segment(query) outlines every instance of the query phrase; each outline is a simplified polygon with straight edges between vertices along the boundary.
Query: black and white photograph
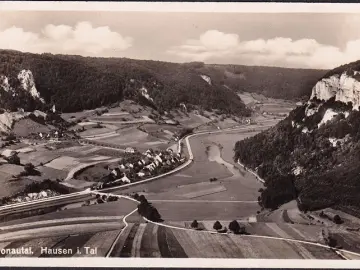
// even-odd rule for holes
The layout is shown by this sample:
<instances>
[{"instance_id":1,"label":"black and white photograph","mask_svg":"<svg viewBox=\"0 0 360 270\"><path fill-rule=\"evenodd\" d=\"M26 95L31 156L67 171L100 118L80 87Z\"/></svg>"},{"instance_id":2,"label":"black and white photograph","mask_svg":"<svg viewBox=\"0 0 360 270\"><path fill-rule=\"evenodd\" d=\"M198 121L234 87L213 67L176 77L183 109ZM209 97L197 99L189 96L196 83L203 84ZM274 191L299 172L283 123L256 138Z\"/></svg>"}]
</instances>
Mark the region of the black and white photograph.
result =
<instances>
[{"instance_id":1,"label":"black and white photograph","mask_svg":"<svg viewBox=\"0 0 360 270\"><path fill-rule=\"evenodd\" d=\"M119 261L128 258L187 259L295 259L331 261L360 260L360 4L338 11L310 4L304 9L288 4L285 9L270 9L275 6L267 3L248 10L245 3L208 3L163 5L149 3L120 5L94 6L89 2L71 6L48 2L46 7L0 3L0 258L19 258L115 258Z\"/></svg>"}]
</instances>

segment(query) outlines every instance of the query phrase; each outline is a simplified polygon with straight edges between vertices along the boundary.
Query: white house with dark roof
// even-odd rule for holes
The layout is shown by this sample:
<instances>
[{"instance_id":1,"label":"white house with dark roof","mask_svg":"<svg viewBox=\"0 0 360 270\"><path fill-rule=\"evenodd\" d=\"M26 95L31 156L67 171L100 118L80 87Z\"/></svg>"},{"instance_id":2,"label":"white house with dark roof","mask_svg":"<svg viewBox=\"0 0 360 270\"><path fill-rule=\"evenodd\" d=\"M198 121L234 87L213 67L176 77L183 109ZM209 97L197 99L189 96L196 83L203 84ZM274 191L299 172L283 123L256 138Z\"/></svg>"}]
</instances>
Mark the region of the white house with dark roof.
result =
<instances>
[{"instance_id":1,"label":"white house with dark roof","mask_svg":"<svg viewBox=\"0 0 360 270\"><path fill-rule=\"evenodd\" d=\"M131 147L127 147L125 150L125 153L135 153L135 149Z\"/></svg>"}]
</instances>

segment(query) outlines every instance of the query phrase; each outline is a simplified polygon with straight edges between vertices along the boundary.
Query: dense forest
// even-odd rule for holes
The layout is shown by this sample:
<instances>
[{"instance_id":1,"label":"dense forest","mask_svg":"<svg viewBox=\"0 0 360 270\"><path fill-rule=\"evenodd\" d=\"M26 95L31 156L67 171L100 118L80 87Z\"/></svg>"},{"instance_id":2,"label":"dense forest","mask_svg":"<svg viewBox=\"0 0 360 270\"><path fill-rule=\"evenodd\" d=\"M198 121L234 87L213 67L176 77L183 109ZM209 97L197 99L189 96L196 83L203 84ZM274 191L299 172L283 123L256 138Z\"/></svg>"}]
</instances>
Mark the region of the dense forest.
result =
<instances>
[{"instance_id":1,"label":"dense forest","mask_svg":"<svg viewBox=\"0 0 360 270\"><path fill-rule=\"evenodd\" d=\"M302 100L306 99L310 96L312 87L327 71L325 70L303 69L296 69L275 67L255 66L227 65L205 65L204 67L198 70L212 77L217 77L222 82L233 90L261 94L267 97L294 100Z\"/></svg>"},{"instance_id":2,"label":"dense forest","mask_svg":"<svg viewBox=\"0 0 360 270\"><path fill-rule=\"evenodd\" d=\"M72 112L107 105L128 98L153 107L161 111L171 109L178 106L182 102L186 104L198 105L206 109L218 109L223 112L239 115L250 115L249 111L235 92L215 82L210 85L191 69L178 64L152 61L142 61L120 58L97 58L63 55L39 54L22 53L14 51L0 51L0 74L10 77L10 85L16 85L17 74L25 68L32 72L35 79L36 88L49 106L55 104L57 109L63 112ZM144 97L141 93L142 88L146 89L153 101ZM27 107L39 108L39 104L34 102ZM11 109L20 105L17 103L6 107ZM25 97L20 100L25 103Z\"/></svg>"},{"instance_id":3,"label":"dense forest","mask_svg":"<svg viewBox=\"0 0 360 270\"><path fill-rule=\"evenodd\" d=\"M229 113L239 115L249 115L250 113L236 93L236 91L246 91L260 93L270 97L296 99L310 95L309 86L325 73L324 71L262 67L233 66L229 65L206 65L199 62L180 64L155 61L135 60L123 58L100 58L63 55L20 53L16 51L0 50L0 74L9 77L10 86L18 87L17 76L20 70L27 69L33 73L37 90L46 101L44 105L32 100L26 93L19 94L18 98L14 98L10 95L3 99L2 106L8 109L18 108L20 104L27 104L25 109L29 110L34 108L41 109L55 105L57 109L63 112L71 112L103 106L128 98L155 108L160 111L172 109L182 103L189 105L197 105L205 109L217 109L223 113ZM140 89L144 87L153 100L146 99L141 93ZM211 77L211 83L206 82L200 75L205 75ZM1 95L6 95L4 90Z\"/></svg>"},{"instance_id":4,"label":"dense forest","mask_svg":"<svg viewBox=\"0 0 360 270\"><path fill-rule=\"evenodd\" d=\"M319 106L318 112L310 116L305 116L306 105L298 107L284 120L274 127L253 137L237 142L235 146L235 160L239 159L247 166L257 170L259 176L265 179L265 187L259 199L261 205L266 208L276 208L282 204L294 199L298 200L299 207L303 210L313 210L331 206L346 209L360 209L360 183L359 179L360 169L360 111L348 111L351 104L338 103L333 98L324 103L314 100L312 106ZM319 123L323 118L325 111L330 108L338 112L338 115L328 122L318 127ZM342 112L349 112L347 118Z\"/></svg>"}]
</instances>

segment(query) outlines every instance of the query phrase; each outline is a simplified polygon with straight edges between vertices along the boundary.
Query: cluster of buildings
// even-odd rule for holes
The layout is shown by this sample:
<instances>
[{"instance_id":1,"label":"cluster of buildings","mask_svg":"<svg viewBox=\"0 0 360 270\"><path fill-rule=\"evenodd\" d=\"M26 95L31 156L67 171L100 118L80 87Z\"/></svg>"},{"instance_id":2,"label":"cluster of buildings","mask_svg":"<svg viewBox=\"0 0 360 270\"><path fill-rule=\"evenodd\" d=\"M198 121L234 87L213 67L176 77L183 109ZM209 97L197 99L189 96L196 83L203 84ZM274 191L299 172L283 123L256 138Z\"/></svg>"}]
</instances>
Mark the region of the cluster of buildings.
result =
<instances>
[{"instance_id":1,"label":"cluster of buildings","mask_svg":"<svg viewBox=\"0 0 360 270\"><path fill-rule=\"evenodd\" d=\"M110 172L106 182L110 182L113 184L117 183L126 184L148 177L153 177L163 172L158 170L161 168L173 169L180 163L184 162L185 158L181 157L181 153L174 154L172 149L168 149L164 151L155 151L148 149L137 158L133 158L125 159L119 164L108 165L108 169ZM100 182L98 188L101 188L102 184Z\"/></svg>"}]
</instances>

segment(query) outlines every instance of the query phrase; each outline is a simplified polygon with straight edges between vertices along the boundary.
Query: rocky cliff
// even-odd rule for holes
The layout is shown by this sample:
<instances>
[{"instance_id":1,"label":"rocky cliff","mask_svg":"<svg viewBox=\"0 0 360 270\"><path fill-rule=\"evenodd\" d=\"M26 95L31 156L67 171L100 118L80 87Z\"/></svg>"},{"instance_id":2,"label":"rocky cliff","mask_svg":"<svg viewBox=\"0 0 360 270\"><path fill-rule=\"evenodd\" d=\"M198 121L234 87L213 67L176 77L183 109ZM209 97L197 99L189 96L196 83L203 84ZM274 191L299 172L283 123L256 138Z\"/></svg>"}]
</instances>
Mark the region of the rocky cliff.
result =
<instances>
[{"instance_id":1,"label":"rocky cliff","mask_svg":"<svg viewBox=\"0 0 360 270\"><path fill-rule=\"evenodd\" d=\"M266 208L275 208L284 203L294 199L298 199L299 207L304 210L312 210L327 207L334 207L360 215L360 199L359 195L360 185L359 177L360 173L360 113L359 109L360 101L360 62L355 62L335 69L327 74L312 87L312 93L308 101L291 112L288 117L272 128L253 137L236 143L235 150L235 157L248 167L257 170L259 174L266 182L266 186L259 199L259 203Z\"/></svg>"},{"instance_id":2,"label":"rocky cliff","mask_svg":"<svg viewBox=\"0 0 360 270\"><path fill-rule=\"evenodd\" d=\"M335 97L335 101L339 101L347 104L347 103L351 102L353 109L359 110L360 102L360 81L356 78L360 73L359 71L347 71L340 74L336 74L329 77L321 79L313 88L310 100L315 98L324 101L326 101L334 97Z\"/></svg>"}]
</instances>

